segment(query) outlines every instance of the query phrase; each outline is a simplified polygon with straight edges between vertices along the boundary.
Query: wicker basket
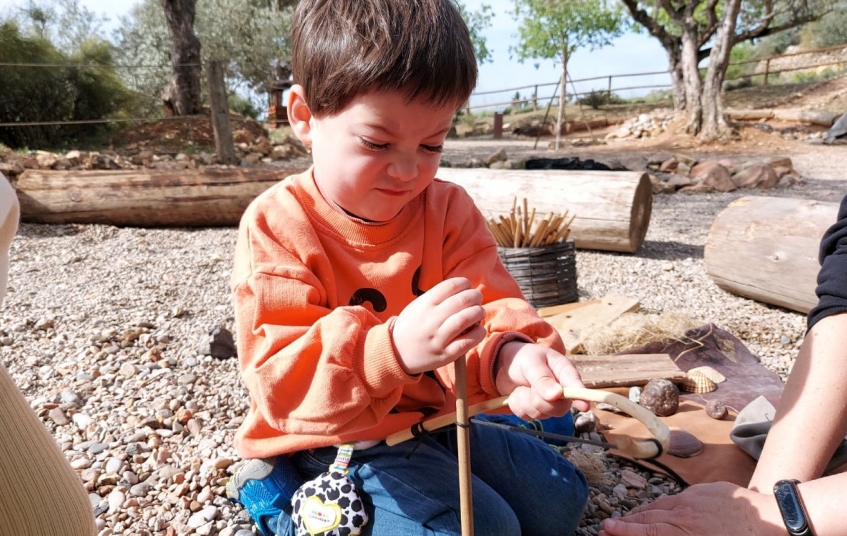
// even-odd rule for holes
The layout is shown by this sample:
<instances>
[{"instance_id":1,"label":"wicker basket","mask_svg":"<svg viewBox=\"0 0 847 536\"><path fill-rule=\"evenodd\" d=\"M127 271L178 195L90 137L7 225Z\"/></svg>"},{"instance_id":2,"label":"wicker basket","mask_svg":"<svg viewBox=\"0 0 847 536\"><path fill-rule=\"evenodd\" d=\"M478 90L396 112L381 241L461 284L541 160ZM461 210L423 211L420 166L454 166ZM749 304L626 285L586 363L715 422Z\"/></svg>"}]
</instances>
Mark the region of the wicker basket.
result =
<instances>
[{"instance_id":1,"label":"wicker basket","mask_svg":"<svg viewBox=\"0 0 847 536\"><path fill-rule=\"evenodd\" d=\"M535 308L570 303L578 301L578 293L576 277L575 248L573 240L540 247L514 248L498 247L498 254L505 267L518 283L527 301Z\"/></svg>"}]
</instances>

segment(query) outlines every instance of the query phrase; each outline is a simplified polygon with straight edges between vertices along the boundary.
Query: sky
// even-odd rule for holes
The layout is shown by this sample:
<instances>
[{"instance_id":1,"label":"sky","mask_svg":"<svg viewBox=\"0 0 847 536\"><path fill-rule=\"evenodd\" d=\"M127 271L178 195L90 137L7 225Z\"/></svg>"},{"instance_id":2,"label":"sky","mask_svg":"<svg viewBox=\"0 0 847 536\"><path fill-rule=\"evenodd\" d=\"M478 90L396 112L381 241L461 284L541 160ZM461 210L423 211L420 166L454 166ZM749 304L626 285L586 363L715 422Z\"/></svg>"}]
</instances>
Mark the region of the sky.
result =
<instances>
[{"instance_id":1,"label":"sky","mask_svg":"<svg viewBox=\"0 0 847 536\"><path fill-rule=\"evenodd\" d=\"M517 23L511 16L513 0L461 0L470 11L476 11L482 3L490 5L495 15L491 21L491 26L483 32L494 61L481 65L476 92L512 89L488 95L475 95L471 97L471 106L491 105L511 100L517 90L525 97L533 94L533 88L511 89L516 87L555 83L560 75L560 67L551 60L528 60L522 64L510 56L509 47L517 45ZM570 59L568 68L570 77L574 81L578 92L608 88L608 78L580 83L579 79L634 73L667 71L667 56L657 40L644 33L640 34L628 33L613 41L611 45L596 50L580 49ZM99 15L105 15L110 20L103 27L109 35L118 22L118 17L128 13L134 2L122 0L80 0L80 4ZM666 85L670 83L668 75L613 78L611 89L635 86ZM538 88L539 105L545 105L553 93L554 85ZM628 98L647 94L651 89L615 91L622 97ZM0 6L20 3L19 0L0 0Z\"/></svg>"}]
</instances>

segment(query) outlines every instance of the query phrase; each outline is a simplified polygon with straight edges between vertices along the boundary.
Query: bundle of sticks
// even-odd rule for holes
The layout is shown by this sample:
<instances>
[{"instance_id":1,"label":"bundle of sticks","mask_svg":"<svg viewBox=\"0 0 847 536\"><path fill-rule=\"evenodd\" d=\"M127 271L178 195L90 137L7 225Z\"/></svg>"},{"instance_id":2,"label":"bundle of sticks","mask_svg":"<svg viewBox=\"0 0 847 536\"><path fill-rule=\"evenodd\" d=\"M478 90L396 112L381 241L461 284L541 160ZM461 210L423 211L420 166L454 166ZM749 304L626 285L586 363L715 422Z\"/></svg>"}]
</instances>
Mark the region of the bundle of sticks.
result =
<instances>
[{"instance_id":1,"label":"bundle of sticks","mask_svg":"<svg viewBox=\"0 0 847 536\"><path fill-rule=\"evenodd\" d=\"M522 199L522 211L515 196L509 217L501 215L499 219L491 218L487 220L490 229L499 247L538 247L566 241L570 232L570 226L576 215L568 216L568 211L555 215L551 212L544 218L536 222L536 212L535 207L529 214L527 198Z\"/></svg>"}]
</instances>

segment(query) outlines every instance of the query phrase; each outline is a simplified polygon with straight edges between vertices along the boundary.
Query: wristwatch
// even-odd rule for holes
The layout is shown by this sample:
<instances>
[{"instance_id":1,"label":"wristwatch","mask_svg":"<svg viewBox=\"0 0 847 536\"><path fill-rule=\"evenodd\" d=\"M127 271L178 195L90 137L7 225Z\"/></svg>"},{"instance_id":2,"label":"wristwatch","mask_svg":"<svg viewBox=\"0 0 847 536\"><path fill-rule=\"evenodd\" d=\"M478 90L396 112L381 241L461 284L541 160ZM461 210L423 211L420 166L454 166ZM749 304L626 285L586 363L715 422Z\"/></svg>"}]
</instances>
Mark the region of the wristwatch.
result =
<instances>
[{"instance_id":1,"label":"wristwatch","mask_svg":"<svg viewBox=\"0 0 847 536\"><path fill-rule=\"evenodd\" d=\"M805 509L797 488L798 480L780 480L774 485L773 492L783 519L784 523L789 535L794 536L814 536L809 525Z\"/></svg>"}]
</instances>

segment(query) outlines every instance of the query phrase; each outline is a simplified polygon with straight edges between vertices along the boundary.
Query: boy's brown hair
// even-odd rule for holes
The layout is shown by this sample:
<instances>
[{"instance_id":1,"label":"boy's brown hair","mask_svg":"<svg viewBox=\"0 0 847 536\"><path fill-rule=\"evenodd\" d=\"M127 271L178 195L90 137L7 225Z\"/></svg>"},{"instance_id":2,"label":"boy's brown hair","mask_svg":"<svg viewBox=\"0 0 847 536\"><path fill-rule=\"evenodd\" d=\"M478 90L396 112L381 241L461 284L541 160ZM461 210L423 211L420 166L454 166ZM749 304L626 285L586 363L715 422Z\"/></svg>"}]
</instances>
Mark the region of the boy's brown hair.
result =
<instances>
[{"instance_id":1,"label":"boy's brown hair","mask_svg":"<svg viewBox=\"0 0 847 536\"><path fill-rule=\"evenodd\" d=\"M455 105L457 109L467 100L476 83L477 66L468 30L453 0L301 0L294 14L291 35L293 81L303 86L306 99L312 114L318 117L335 114L343 110L356 96L372 91L400 91L406 93L410 101L421 98L436 106Z\"/></svg>"}]
</instances>

